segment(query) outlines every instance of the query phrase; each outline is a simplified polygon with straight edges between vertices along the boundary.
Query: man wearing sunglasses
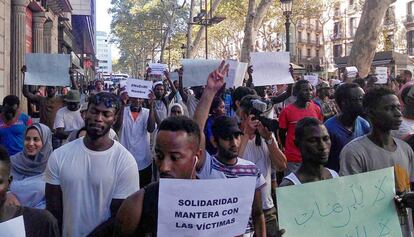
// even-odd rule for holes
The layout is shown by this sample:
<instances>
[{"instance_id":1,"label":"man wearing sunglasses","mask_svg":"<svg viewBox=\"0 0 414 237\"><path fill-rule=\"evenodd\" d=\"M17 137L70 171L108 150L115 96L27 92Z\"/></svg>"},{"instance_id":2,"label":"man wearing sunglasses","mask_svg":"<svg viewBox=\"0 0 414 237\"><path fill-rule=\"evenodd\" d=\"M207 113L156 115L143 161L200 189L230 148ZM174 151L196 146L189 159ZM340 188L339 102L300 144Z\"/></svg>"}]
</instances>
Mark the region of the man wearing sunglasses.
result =
<instances>
[{"instance_id":1,"label":"man wearing sunglasses","mask_svg":"<svg viewBox=\"0 0 414 237\"><path fill-rule=\"evenodd\" d=\"M46 170L46 207L58 220L63 237L95 235L104 236L111 231L112 216L113 218L124 199L139 189L139 176L137 164L133 156L119 143L109 138L109 131L116 121L120 108L120 102L116 95L102 91L90 98L85 118L86 136L69 143L54 151L49 158Z\"/></svg>"}]
</instances>

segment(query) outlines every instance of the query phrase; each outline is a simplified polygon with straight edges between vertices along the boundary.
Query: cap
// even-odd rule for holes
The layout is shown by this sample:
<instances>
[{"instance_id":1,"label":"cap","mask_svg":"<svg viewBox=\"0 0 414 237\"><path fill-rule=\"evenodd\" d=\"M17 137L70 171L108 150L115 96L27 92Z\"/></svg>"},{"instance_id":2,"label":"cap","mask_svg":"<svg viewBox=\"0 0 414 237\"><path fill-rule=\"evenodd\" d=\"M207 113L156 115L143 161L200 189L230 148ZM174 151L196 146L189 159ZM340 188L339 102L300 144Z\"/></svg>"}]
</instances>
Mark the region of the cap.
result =
<instances>
[{"instance_id":1,"label":"cap","mask_svg":"<svg viewBox=\"0 0 414 237\"><path fill-rule=\"evenodd\" d=\"M66 95L64 100L67 102L80 102L80 92L77 90L70 90Z\"/></svg>"},{"instance_id":2,"label":"cap","mask_svg":"<svg viewBox=\"0 0 414 237\"><path fill-rule=\"evenodd\" d=\"M156 86L161 85L163 85L163 82L161 81L156 81L158 82L154 82L153 87L152 86L153 90L154 90Z\"/></svg>"},{"instance_id":3,"label":"cap","mask_svg":"<svg viewBox=\"0 0 414 237\"><path fill-rule=\"evenodd\" d=\"M236 120L232 118L226 116L222 116L215 119L212 126L212 132L214 137L218 137L222 138L226 137L233 136L236 134L243 134L243 133L240 129Z\"/></svg>"},{"instance_id":4,"label":"cap","mask_svg":"<svg viewBox=\"0 0 414 237\"><path fill-rule=\"evenodd\" d=\"M316 87L317 92L318 90L325 89L325 88L328 89L330 88L329 84L325 82L320 82L322 83L319 83Z\"/></svg>"}]
</instances>

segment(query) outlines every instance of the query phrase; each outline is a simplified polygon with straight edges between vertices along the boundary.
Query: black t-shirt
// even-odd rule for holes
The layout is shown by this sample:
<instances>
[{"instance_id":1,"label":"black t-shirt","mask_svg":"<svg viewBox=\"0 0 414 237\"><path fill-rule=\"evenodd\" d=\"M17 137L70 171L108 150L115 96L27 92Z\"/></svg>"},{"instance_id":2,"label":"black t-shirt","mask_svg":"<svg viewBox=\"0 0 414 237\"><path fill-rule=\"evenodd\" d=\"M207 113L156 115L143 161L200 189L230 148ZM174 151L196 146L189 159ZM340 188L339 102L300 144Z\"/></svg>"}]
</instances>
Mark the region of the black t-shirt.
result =
<instances>
[{"instance_id":1,"label":"black t-shirt","mask_svg":"<svg viewBox=\"0 0 414 237\"><path fill-rule=\"evenodd\" d=\"M139 225L135 232L135 237L148 237L146 236L157 237L157 228L158 210L159 188L159 182L155 182L148 185L148 186L144 187L145 191L143 203L143 207L140 224Z\"/></svg>"},{"instance_id":2,"label":"black t-shirt","mask_svg":"<svg viewBox=\"0 0 414 237\"><path fill-rule=\"evenodd\" d=\"M24 207L18 207L17 211L13 218L23 215L26 237L59 237L60 235L57 221L53 215L49 212L47 210L39 209Z\"/></svg>"}]
</instances>

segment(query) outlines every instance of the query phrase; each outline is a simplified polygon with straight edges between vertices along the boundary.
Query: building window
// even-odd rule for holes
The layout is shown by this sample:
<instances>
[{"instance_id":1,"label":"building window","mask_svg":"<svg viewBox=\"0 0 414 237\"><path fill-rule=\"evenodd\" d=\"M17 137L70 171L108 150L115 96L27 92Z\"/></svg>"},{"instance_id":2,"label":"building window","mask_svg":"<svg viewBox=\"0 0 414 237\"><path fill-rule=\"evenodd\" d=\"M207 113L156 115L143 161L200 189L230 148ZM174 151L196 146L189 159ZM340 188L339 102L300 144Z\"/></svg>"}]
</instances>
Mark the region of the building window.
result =
<instances>
[{"instance_id":1,"label":"building window","mask_svg":"<svg viewBox=\"0 0 414 237\"><path fill-rule=\"evenodd\" d=\"M318 50L316 50L316 57L320 57L320 51Z\"/></svg>"},{"instance_id":2,"label":"building window","mask_svg":"<svg viewBox=\"0 0 414 237\"><path fill-rule=\"evenodd\" d=\"M408 16L412 16L414 12L414 1L411 1L407 3L407 14Z\"/></svg>"},{"instance_id":3,"label":"building window","mask_svg":"<svg viewBox=\"0 0 414 237\"><path fill-rule=\"evenodd\" d=\"M354 0L349 0L349 5L353 5L354 4Z\"/></svg>"},{"instance_id":4,"label":"building window","mask_svg":"<svg viewBox=\"0 0 414 237\"><path fill-rule=\"evenodd\" d=\"M301 48L296 49L298 50L298 58L301 59L302 59L302 52Z\"/></svg>"},{"instance_id":5,"label":"building window","mask_svg":"<svg viewBox=\"0 0 414 237\"><path fill-rule=\"evenodd\" d=\"M341 27L340 22L336 22L335 24L334 22L334 28L333 32L334 34L334 38L340 38L341 36Z\"/></svg>"},{"instance_id":6,"label":"building window","mask_svg":"<svg viewBox=\"0 0 414 237\"><path fill-rule=\"evenodd\" d=\"M301 42L302 40L302 32L300 31L298 31L298 41Z\"/></svg>"},{"instance_id":7,"label":"building window","mask_svg":"<svg viewBox=\"0 0 414 237\"><path fill-rule=\"evenodd\" d=\"M307 57L310 58L311 56L311 49L307 49Z\"/></svg>"},{"instance_id":8,"label":"building window","mask_svg":"<svg viewBox=\"0 0 414 237\"><path fill-rule=\"evenodd\" d=\"M309 33L307 33L307 40L308 44L311 43L311 34Z\"/></svg>"},{"instance_id":9,"label":"building window","mask_svg":"<svg viewBox=\"0 0 414 237\"><path fill-rule=\"evenodd\" d=\"M342 45L334 45L333 52L334 57L341 57L342 55Z\"/></svg>"}]
</instances>

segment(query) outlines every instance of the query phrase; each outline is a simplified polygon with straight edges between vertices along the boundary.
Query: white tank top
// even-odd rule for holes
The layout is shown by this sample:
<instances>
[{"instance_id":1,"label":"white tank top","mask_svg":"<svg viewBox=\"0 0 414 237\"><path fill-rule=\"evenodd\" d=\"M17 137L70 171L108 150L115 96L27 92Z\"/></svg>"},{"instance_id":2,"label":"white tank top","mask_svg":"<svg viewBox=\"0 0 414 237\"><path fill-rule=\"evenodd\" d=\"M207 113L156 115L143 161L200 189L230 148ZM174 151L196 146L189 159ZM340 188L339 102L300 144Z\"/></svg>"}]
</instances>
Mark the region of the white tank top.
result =
<instances>
[{"instance_id":1,"label":"white tank top","mask_svg":"<svg viewBox=\"0 0 414 237\"><path fill-rule=\"evenodd\" d=\"M302 184L295 174L293 172L291 173L285 177L283 178L286 179L290 181L295 185ZM327 168L330 173L332 177L333 178L335 178L339 177L338 173L335 171L328 168Z\"/></svg>"}]
</instances>

